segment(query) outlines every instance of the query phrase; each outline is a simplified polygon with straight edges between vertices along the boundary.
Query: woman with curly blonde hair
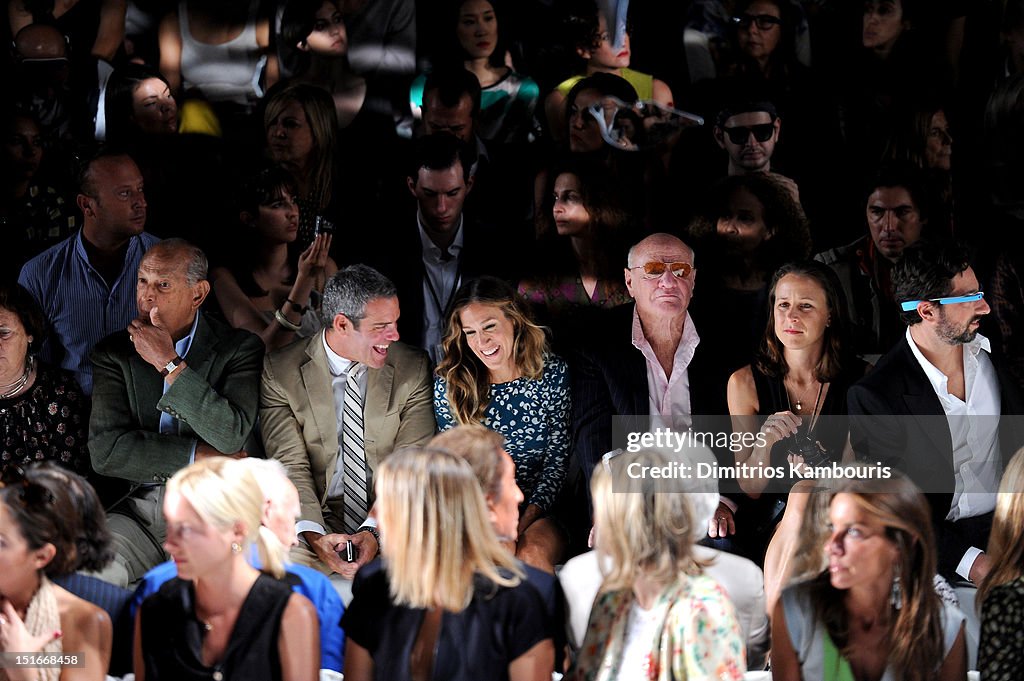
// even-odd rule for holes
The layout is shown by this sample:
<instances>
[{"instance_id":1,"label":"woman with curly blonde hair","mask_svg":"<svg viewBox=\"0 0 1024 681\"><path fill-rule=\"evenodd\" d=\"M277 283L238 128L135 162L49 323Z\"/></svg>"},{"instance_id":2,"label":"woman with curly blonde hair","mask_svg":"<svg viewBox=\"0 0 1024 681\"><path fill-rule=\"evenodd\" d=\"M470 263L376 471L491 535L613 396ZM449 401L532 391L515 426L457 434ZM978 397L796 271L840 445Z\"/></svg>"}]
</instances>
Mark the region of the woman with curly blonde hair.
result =
<instances>
[{"instance_id":1,"label":"woman with curly blonde hair","mask_svg":"<svg viewBox=\"0 0 1024 681\"><path fill-rule=\"evenodd\" d=\"M481 423L502 435L516 466L516 481L526 497L518 528L517 557L529 564L551 572L563 553L566 541L560 528L548 516L565 478L569 449L569 380L566 362L549 352L544 331L531 320L512 286L494 277L482 277L462 284L453 301L442 346L444 355L435 372L434 405L439 431L464 423Z\"/></svg>"}]
</instances>

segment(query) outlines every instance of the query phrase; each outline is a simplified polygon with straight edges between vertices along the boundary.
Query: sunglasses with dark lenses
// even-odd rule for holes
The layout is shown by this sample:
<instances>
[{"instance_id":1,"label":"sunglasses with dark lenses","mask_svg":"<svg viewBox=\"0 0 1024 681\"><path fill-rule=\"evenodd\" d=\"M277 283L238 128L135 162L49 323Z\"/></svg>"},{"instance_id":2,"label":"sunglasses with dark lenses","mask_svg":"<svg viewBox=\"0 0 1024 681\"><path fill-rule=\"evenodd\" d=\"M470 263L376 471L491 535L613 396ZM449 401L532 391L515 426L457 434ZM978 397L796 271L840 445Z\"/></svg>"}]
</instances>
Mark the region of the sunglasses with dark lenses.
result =
<instances>
[{"instance_id":1,"label":"sunglasses with dark lenses","mask_svg":"<svg viewBox=\"0 0 1024 681\"><path fill-rule=\"evenodd\" d=\"M759 14L755 15L749 14L742 14L731 18L733 24L745 29L749 28L752 24L756 24L757 28L763 31L769 30L773 27L782 23L781 19L772 15L764 14Z\"/></svg>"},{"instance_id":2,"label":"sunglasses with dark lenses","mask_svg":"<svg viewBox=\"0 0 1024 681\"><path fill-rule=\"evenodd\" d=\"M17 497L21 504L26 507L54 503L55 499L53 493L46 487L27 478L24 469L15 464L8 464L0 477L0 488L10 488L15 491Z\"/></svg>"},{"instance_id":3,"label":"sunglasses with dark lenses","mask_svg":"<svg viewBox=\"0 0 1024 681\"><path fill-rule=\"evenodd\" d=\"M689 276L693 268L691 264L686 262L676 262L668 263L657 261L652 261L640 266L630 267L630 270L643 269L642 277L649 280L661 278L666 271L670 271L675 278L680 279L684 279Z\"/></svg>"},{"instance_id":4,"label":"sunglasses with dark lenses","mask_svg":"<svg viewBox=\"0 0 1024 681\"><path fill-rule=\"evenodd\" d=\"M756 141L764 143L769 140L774 133L775 128L773 123L766 123L750 126L742 126L724 127L723 129L733 144L738 145L746 144L751 134L753 134Z\"/></svg>"}]
</instances>

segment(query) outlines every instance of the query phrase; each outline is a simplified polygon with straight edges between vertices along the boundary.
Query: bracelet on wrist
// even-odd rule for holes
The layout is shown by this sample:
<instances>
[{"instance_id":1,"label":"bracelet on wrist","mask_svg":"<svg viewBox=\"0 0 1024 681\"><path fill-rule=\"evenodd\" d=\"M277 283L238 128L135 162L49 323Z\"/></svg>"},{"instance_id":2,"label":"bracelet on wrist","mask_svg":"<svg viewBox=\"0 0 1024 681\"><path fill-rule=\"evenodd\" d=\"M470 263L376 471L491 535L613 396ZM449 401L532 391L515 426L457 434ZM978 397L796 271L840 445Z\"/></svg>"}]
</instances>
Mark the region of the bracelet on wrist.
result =
<instances>
[{"instance_id":1,"label":"bracelet on wrist","mask_svg":"<svg viewBox=\"0 0 1024 681\"><path fill-rule=\"evenodd\" d=\"M377 553L379 554L382 546L380 533L377 528L367 525L365 525L358 528L355 533L356 534L363 532L370 533L374 538L377 543Z\"/></svg>"},{"instance_id":2,"label":"bracelet on wrist","mask_svg":"<svg viewBox=\"0 0 1024 681\"><path fill-rule=\"evenodd\" d=\"M286 298L286 302L290 307L291 310L301 315L303 315L309 310L308 306L301 305L294 301L289 298Z\"/></svg>"},{"instance_id":3,"label":"bracelet on wrist","mask_svg":"<svg viewBox=\"0 0 1024 681\"><path fill-rule=\"evenodd\" d=\"M301 328L300 324L296 324L287 319L280 309L275 311L274 318L277 323L287 330L294 332L299 332Z\"/></svg>"}]
</instances>

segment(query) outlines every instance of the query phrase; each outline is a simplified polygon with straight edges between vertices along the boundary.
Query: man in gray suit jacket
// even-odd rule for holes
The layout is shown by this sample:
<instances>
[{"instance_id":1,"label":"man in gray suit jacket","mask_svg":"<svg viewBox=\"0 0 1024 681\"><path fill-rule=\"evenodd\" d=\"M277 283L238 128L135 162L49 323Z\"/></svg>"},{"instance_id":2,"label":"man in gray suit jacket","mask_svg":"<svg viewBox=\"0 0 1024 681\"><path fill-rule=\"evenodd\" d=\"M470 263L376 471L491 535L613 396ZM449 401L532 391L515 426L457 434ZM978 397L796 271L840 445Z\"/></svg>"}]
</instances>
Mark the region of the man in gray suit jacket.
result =
<instances>
[{"instance_id":1,"label":"man in gray suit jacket","mask_svg":"<svg viewBox=\"0 0 1024 681\"><path fill-rule=\"evenodd\" d=\"M425 443L435 432L429 360L426 353L398 342L397 322L400 312L395 284L375 270L364 265L354 265L338 271L326 284L321 311L326 330L306 341L295 343L266 356L260 396L261 431L267 455L281 460L300 494L301 518L296 528L302 542L292 553L294 561L351 579L359 567L373 559L380 549L374 519L345 523L345 497L352 466L346 467L342 452L344 427L351 418L360 422L365 460L358 471L360 481L365 480L366 510L373 505L372 475L379 462L398 447ZM354 377L362 407L361 414L353 418L346 403L350 376ZM358 559L349 563L338 554L348 540L353 542Z\"/></svg>"},{"instance_id":2,"label":"man in gray suit jacket","mask_svg":"<svg viewBox=\"0 0 1024 681\"><path fill-rule=\"evenodd\" d=\"M179 239L170 239L153 246L140 261L136 282L139 315L126 330L103 339L92 353L94 384L89 446L93 467L97 473L129 483L127 491L110 507L108 516L117 551L115 560L100 577L125 587L139 581L147 570L167 559L162 547L166 532L162 511L164 483L181 468L206 457L220 455L245 456L245 447L256 420L258 405L257 389L263 346L259 338L248 331L233 329L200 314L199 309L209 292L206 257L201 250Z\"/></svg>"}]
</instances>

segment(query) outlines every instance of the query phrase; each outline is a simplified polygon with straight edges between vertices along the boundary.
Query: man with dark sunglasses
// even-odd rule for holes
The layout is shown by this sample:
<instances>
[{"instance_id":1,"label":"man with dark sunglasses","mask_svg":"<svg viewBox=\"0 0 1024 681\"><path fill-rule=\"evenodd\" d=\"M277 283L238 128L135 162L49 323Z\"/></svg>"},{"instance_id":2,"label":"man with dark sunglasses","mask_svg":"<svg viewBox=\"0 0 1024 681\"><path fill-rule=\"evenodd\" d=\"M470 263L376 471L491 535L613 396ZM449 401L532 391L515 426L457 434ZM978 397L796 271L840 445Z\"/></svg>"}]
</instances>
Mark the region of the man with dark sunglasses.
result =
<instances>
[{"instance_id":1,"label":"man with dark sunglasses","mask_svg":"<svg viewBox=\"0 0 1024 681\"><path fill-rule=\"evenodd\" d=\"M729 158L728 175L770 172L771 158L778 140L781 127L781 121L772 103L767 101L749 101L727 106L719 112L713 130L713 134L718 145L727 152Z\"/></svg>"}]
</instances>

